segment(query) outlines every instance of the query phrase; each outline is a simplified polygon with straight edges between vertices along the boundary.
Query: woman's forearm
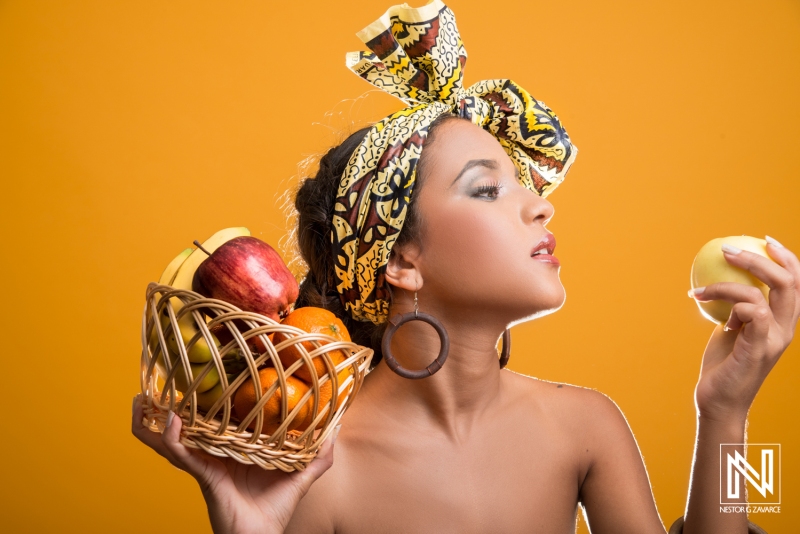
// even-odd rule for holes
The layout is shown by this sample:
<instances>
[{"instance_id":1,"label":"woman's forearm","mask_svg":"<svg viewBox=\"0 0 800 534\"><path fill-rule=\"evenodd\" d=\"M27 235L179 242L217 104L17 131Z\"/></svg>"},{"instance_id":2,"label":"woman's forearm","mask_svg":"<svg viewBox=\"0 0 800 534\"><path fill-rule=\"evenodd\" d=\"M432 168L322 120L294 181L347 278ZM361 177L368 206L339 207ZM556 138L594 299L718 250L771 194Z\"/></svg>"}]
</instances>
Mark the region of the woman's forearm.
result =
<instances>
[{"instance_id":1,"label":"woman's forearm","mask_svg":"<svg viewBox=\"0 0 800 534\"><path fill-rule=\"evenodd\" d=\"M744 443L746 418L736 418L729 422L710 421L700 416L698 419L696 443L691 476L689 496L686 509L683 534L734 534L738 533L746 534L748 529L746 512L722 513L720 502L720 443ZM743 447L739 446L739 453L744 454Z\"/></svg>"}]
</instances>

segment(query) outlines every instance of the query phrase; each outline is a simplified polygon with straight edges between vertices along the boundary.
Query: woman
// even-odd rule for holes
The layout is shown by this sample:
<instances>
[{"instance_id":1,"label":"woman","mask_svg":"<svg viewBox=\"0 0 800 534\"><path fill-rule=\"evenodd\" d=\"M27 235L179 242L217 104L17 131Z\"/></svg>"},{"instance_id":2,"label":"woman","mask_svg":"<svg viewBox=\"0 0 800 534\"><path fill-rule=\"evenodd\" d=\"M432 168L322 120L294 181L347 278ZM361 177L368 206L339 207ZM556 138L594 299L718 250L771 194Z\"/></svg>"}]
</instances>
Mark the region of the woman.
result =
<instances>
[{"instance_id":1,"label":"woman","mask_svg":"<svg viewBox=\"0 0 800 534\"><path fill-rule=\"evenodd\" d=\"M395 7L360 35L377 54L360 53L348 62L355 72L405 100L411 106L353 135L322 158L317 176L304 182L296 195L299 249L309 268L296 306L324 306L343 318L355 342L375 348L374 366L341 423L341 440L327 442L306 470L290 474L227 462L184 447L178 440L182 421L172 417L163 436L144 429L140 401L134 403L133 432L139 439L198 480L215 532L574 532L578 504L583 505L592 532L664 533L640 453L623 415L610 399L593 390L542 381L503 370L498 363L497 340L511 325L557 311L565 300L553 236L545 229L555 210L545 196L562 181L577 152L553 113L507 79L482 82L463 92L459 84L466 57L450 11L438 0L418 9ZM719 443L743 443L746 414L762 382L792 339L800 311L800 263L794 254L771 239L767 249L774 262L752 253L728 249L724 255L730 264L746 269L770 286L769 305L758 290L735 283L712 284L694 298L735 302L729 324L716 328L707 346L695 397L698 414L698 435L683 533L748 532L745 514L719 514ZM425 72L420 45L452 47ZM410 319L430 315L447 335L418 320L386 330L399 313ZM412 379L414 369L427 378Z\"/></svg>"}]
</instances>

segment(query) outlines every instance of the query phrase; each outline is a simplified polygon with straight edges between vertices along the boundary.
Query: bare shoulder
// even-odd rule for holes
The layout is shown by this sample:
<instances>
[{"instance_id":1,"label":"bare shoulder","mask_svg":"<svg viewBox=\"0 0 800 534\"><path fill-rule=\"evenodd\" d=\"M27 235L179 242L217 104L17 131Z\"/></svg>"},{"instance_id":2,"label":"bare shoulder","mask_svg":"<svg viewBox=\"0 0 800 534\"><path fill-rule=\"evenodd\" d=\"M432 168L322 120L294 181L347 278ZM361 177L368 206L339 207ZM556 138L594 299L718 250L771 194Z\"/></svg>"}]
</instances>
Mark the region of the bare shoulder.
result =
<instances>
[{"instance_id":1,"label":"bare shoulder","mask_svg":"<svg viewBox=\"0 0 800 534\"><path fill-rule=\"evenodd\" d=\"M514 389L532 400L542 413L556 420L577 439L586 439L592 444L596 437L596 433L600 432L607 436L615 433L625 435L630 434L628 423L618 405L606 394L593 389L563 382L553 382L511 372L509 377Z\"/></svg>"},{"instance_id":2,"label":"bare shoulder","mask_svg":"<svg viewBox=\"0 0 800 534\"><path fill-rule=\"evenodd\" d=\"M516 373L509 372L509 380L515 395L523 395L525 406L529 407L531 417L537 415L549 422L549 427L565 438L565 444L578 456L582 480L599 454L606 454L608 448L621 439L628 439L631 434L627 421L617 404L607 395L594 389L558 382L552 382Z\"/></svg>"},{"instance_id":3,"label":"bare shoulder","mask_svg":"<svg viewBox=\"0 0 800 534\"><path fill-rule=\"evenodd\" d=\"M658 514L643 459L630 426L617 404L607 395L588 388L546 381L519 375L514 379L522 392L538 400L536 404L544 406L543 410L570 437L563 442L570 444L569 449L578 459L579 500L583 504L592 532L663 532L663 526Z\"/></svg>"},{"instance_id":4,"label":"bare shoulder","mask_svg":"<svg viewBox=\"0 0 800 534\"><path fill-rule=\"evenodd\" d=\"M517 392L529 398L554 415L568 418L565 420L583 423L609 418L614 419L621 417L621 412L615 402L602 392L590 388L559 382L552 382L528 376L513 372L509 372L509 382Z\"/></svg>"}]
</instances>

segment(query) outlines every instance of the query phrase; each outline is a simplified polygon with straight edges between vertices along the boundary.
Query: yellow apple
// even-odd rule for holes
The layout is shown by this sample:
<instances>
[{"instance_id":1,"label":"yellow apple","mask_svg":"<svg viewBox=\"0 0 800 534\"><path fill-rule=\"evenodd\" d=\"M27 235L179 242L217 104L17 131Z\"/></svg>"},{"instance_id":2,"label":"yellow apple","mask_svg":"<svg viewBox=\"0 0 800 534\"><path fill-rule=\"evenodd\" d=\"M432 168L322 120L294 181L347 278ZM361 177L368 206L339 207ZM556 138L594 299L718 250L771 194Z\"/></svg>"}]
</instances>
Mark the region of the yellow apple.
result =
<instances>
[{"instance_id":1,"label":"yellow apple","mask_svg":"<svg viewBox=\"0 0 800 534\"><path fill-rule=\"evenodd\" d=\"M193 363L204 363L210 361L213 357L213 352L202 335L187 352L189 361ZM180 321L178 321L178 325L184 345L187 346L189 342L196 334L198 330L193 321L192 317L187 315ZM174 331L170 328L166 335L166 339L169 349L173 355L178 355L180 352ZM162 315L162 328L166 332L171 323L168 317ZM220 346L219 342L212 332L210 334L211 339L215 346Z\"/></svg>"},{"instance_id":2,"label":"yellow apple","mask_svg":"<svg viewBox=\"0 0 800 534\"><path fill-rule=\"evenodd\" d=\"M197 407L207 413L222 395L223 391L222 384L219 383L208 391L197 394Z\"/></svg>"},{"instance_id":3,"label":"yellow apple","mask_svg":"<svg viewBox=\"0 0 800 534\"><path fill-rule=\"evenodd\" d=\"M211 369L200 382L196 390L199 394L211 389L221 381L217 370L213 363L211 363ZM182 393L185 393L192 382L187 383L184 370L183 363L178 360L172 362L172 358L170 358L172 365L177 365L178 368L174 376L176 389ZM200 364L194 364L190 363L190 371L193 381L195 377L199 376L208 364L204 363ZM163 356L160 352L156 362L160 374L165 377L167 376L166 368Z\"/></svg>"},{"instance_id":4,"label":"yellow apple","mask_svg":"<svg viewBox=\"0 0 800 534\"><path fill-rule=\"evenodd\" d=\"M691 288L703 287L720 282L734 282L748 285L758 288L764 296L768 300L769 287L746 270L732 265L725 259L721 247L723 243L729 244L738 248L761 255L771 260L766 250L766 240L743 235L712 239L701 248L694 260L691 272ZM723 300L713 300L704 302L696 301L704 317L719 325L728 321L734 303Z\"/></svg>"}]
</instances>

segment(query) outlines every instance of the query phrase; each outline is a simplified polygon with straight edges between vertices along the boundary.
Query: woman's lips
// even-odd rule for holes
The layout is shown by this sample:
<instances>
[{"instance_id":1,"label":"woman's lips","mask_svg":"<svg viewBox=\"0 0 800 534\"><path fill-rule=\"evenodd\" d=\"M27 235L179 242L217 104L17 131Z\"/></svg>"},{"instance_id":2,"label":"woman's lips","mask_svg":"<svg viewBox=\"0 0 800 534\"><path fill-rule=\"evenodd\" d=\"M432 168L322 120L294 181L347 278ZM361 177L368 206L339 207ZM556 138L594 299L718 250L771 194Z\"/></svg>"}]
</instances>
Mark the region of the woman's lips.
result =
<instances>
[{"instance_id":1,"label":"woman's lips","mask_svg":"<svg viewBox=\"0 0 800 534\"><path fill-rule=\"evenodd\" d=\"M540 240L534 248L531 254L533 258L546 263L550 263L556 265L560 265L559 260L553 255L556 245L555 235L547 232ZM544 253L535 253L540 250Z\"/></svg>"},{"instance_id":2,"label":"woman's lips","mask_svg":"<svg viewBox=\"0 0 800 534\"><path fill-rule=\"evenodd\" d=\"M553 255L547 254L537 254L532 256L533 259L546 263L550 263L559 266L560 264L559 260Z\"/></svg>"}]
</instances>

